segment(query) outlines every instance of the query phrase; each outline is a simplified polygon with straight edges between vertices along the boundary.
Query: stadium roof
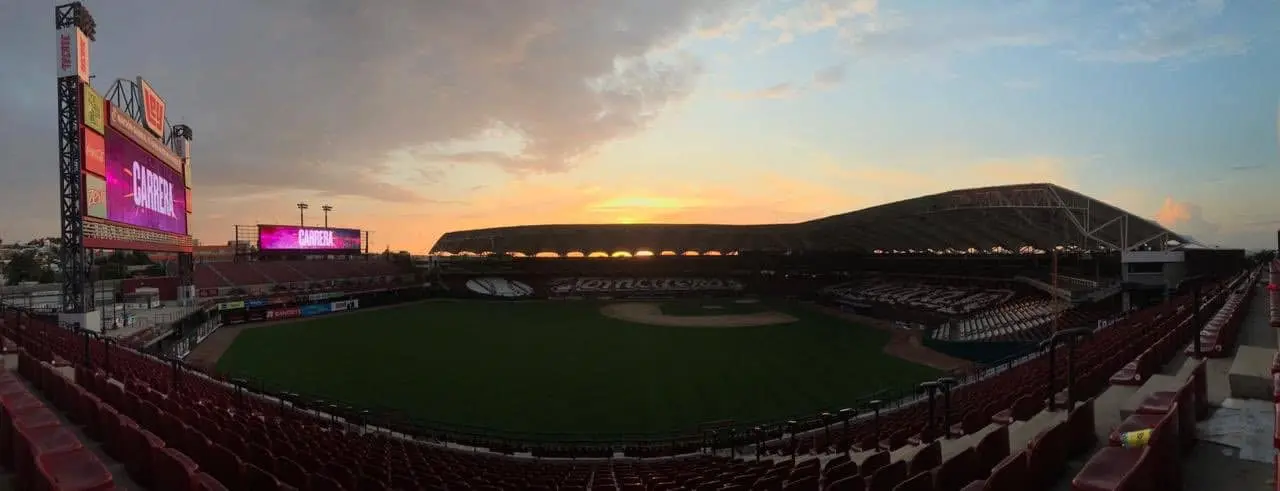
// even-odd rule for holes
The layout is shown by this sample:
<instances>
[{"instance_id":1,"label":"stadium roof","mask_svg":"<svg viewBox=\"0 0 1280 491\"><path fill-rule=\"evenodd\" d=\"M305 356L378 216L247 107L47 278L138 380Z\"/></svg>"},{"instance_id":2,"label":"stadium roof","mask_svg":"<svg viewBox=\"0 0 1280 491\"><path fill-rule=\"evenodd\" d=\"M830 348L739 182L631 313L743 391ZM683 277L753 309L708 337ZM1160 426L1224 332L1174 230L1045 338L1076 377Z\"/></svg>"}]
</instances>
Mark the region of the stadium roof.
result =
<instances>
[{"instance_id":1,"label":"stadium roof","mask_svg":"<svg viewBox=\"0 0 1280 491\"><path fill-rule=\"evenodd\" d=\"M569 253L662 252L687 253L751 251L799 252L806 251L894 252L1024 250L1048 250L1059 246L1095 250L1161 249L1195 242L1153 222L1077 192L1052 184L1034 183L957 190L895 202L799 223L764 225L665 224L527 225L447 232L432 247L431 253Z\"/></svg>"}]
</instances>

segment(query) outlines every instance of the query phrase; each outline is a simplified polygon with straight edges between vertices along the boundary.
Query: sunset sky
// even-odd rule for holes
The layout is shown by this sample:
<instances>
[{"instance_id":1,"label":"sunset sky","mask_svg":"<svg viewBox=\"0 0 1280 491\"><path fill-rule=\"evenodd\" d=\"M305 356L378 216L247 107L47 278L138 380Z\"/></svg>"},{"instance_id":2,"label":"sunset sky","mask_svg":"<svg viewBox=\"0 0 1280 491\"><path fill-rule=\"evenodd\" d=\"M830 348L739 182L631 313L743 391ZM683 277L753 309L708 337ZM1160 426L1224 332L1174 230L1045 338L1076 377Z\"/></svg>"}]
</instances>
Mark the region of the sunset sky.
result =
<instances>
[{"instance_id":1,"label":"sunset sky","mask_svg":"<svg viewBox=\"0 0 1280 491\"><path fill-rule=\"evenodd\" d=\"M423 252L445 231L515 224L673 222L748 224L797 221L960 187L1050 181L1116 205L1214 245L1273 248L1280 215L1275 203L1280 181L1280 1L1123 1L657 0L271 0L87 0L99 26L92 63L100 91L117 78L144 75L167 101L170 121L193 126L194 235L204 243L226 242L235 224L298 223L297 201L309 202L308 223L320 222L319 205L331 203L330 225L372 229L372 246ZM53 2L0 2L0 239L8 241L58 233Z\"/></svg>"}]
</instances>

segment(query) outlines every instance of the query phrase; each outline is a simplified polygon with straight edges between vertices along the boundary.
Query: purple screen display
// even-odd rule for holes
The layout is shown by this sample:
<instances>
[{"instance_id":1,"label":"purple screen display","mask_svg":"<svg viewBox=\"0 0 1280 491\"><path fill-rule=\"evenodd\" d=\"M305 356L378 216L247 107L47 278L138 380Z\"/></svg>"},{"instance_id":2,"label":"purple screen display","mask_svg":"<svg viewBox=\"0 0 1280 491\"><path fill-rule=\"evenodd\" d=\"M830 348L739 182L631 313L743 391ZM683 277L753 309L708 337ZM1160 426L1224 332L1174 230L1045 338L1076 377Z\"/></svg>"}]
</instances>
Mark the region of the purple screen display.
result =
<instances>
[{"instance_id":1,"label":"purple screen display","mask_svg":"<svg viewBox=\"0 0 1280 491\"><path fill-rule=\"evenodd\" d=\"M108 129L105 140L106 194L107 219L124 224L181 235L187 235L187 224L185 182L181 174L147 152L127 137L112 129Z\"/></svg>"},{"instance_id":2,"label":"purple screen display","mask_svg":"<svg viewBox=\"0 0 1280 491\"><path fill-rule=\"evenodd\" d=\"M362 249L361 244L362 237L360 231L355 229L346 229L318 228L278 225L259 225L258 229L259 237L259 249L263 251L278 250L301 251L357 251Z\"/></svg>"}]
</instances>

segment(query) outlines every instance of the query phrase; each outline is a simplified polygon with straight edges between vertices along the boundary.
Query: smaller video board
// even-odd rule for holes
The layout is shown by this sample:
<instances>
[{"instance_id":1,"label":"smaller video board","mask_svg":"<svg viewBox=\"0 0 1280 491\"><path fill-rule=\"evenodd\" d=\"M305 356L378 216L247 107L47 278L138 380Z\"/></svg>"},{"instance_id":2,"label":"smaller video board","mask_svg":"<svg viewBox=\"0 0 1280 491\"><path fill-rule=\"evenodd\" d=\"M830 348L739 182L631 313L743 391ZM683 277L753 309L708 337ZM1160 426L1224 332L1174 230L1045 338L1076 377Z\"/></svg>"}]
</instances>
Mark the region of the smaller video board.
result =
<instances>
[{"instance_id":1,"label":"smaller video board","mask_svg":"<svg viewBox=\"0 0 1280 491\"><path fill-rule=\"evenodd\" d=\"M362 251L362 232L357 229L345 229L291 226L287 225L258 225L258 247L260 252L321 253L358 253Z\"/></svg>"}]
</instances>

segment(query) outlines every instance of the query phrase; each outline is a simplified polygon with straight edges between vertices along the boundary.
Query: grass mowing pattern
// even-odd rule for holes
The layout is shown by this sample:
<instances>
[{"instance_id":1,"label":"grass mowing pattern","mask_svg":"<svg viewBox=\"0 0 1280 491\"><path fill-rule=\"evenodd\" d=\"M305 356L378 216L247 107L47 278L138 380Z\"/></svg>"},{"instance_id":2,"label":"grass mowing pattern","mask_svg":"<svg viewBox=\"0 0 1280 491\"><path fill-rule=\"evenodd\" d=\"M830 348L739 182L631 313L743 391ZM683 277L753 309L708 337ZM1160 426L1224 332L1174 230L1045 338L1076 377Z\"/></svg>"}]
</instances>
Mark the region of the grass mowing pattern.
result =
<instances>
[{"instance_id":1,"label":"grass mowing pattern","mask_svg":"<svg viewBox=\"0 0 1280 491\"><path fill-rule=\"evenodd\" d=\"M686 431L703 422L727 419L741 421L777 420L843 408L867 393L886 388L899 388L939 375L936 370L885 355L881 352L889 333L861 327L801 307L779 308L802 320L793 324L745 328L686 328L641 325L603 317L594 302L537 302L521 303L431 302L373 311L358 312L242 332L218 363L219 370L264 381L276 389L332 398L367 407L394 408L422 420L516 432L586 435Z\"/></svg>"}]
</instances>

